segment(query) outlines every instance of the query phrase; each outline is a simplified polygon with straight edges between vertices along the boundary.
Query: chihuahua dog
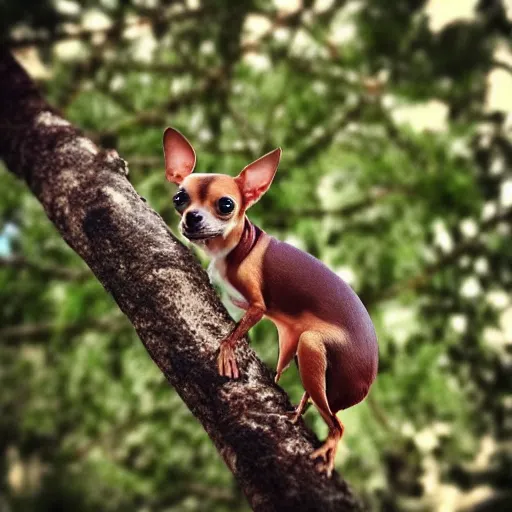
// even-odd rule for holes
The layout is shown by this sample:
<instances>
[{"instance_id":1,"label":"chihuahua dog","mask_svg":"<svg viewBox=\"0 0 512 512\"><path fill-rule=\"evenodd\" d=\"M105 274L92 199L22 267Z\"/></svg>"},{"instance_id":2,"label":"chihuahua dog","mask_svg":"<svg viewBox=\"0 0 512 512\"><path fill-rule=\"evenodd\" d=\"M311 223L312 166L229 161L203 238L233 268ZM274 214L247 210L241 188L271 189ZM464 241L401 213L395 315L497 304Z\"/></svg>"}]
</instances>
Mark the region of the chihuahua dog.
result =
<instances>
[{"instance_id":1,"label":"chihuahua dog","mask_svg":"<svg viewBox=\"0 0 512 512\"><path fill-rule=\"evenodd\" d=\"M245 213L270 187L281 157L281 149L274 150L245 167L236 178L221 174L192 174L196 160L195 151L183 135L173 128L167 128L163 138L166 178L180 187L173 198L175 208L181 216L180 230L185 237L202 248L212 259L211 265L232 291L231 301L246 312L234 329L220 344L217 369L221 375L236 379L240 375L235 356L235 348L239 340L264 316L272 320L277 327L279 336L279 353L276 383L295 355L305 393L290 419L295 422L300 418L310 398L330 428L326 442L311 454L322 470L331 475L338 443L345 429L335 413L361 402L365 398L377 374L378 354L376 334L369 314L356 294L342 279L314 257L269 235L249 221Z\"/></svg>"}]
</instances>

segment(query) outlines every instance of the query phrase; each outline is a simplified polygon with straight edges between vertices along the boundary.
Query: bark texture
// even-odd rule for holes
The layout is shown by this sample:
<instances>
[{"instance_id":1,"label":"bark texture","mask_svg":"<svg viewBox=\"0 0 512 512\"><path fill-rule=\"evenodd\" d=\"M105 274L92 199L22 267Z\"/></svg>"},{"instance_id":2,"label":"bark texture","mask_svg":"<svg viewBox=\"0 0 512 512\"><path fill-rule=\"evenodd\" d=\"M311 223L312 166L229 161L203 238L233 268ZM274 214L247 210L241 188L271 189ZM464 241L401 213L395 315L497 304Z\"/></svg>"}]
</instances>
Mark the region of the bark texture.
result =
<instances>
[{"instance_id":1,"label":"bark texture","mask_svg":"<svg viewBox=\"0 0 512 512\"><path fill-rule=\"evenodd\" d=\"M114 151L102 151L47 104L25 72L5 49L0 49L0 156L11 171L26 181L65 240L85 261L131 322L152 358L208 433L255 511L360 511L361 506L344 481L336 473L331 480L316 471L308 455L321 443L301 422L293 426L285 413L292 409L286 394L273 383L270 373L245 342L236 353L243 378L235 382L217 375L216 358L220 341L234 325L209 283L207 276L195 258L171 233L163 221L134 190L127 179L127 165Z\"/></svg>"}]
</instances>

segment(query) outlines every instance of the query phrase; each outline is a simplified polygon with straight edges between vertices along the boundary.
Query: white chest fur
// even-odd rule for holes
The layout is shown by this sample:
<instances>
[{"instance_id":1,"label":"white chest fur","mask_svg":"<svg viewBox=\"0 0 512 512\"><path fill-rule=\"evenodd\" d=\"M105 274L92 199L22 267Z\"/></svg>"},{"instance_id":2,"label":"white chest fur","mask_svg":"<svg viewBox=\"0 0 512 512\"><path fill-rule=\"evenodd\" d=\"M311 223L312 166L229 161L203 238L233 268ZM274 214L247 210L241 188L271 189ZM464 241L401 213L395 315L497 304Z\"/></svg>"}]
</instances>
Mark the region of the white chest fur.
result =
<instances>
[{"instance_id":1,"label":"white chest fur","mask_svg":"<svg viewBox=\"0 0 512 512\"><path fill-rule=\"evenodd\" d=\"M222 295L223 302L226 302L225 298L234 299L240 301L246 302L246 298L235 288L231 285L226 276L226 266L224 257L212 259L208 267L208 274L211 282L218 285L222 290L223 294ZM230 306L234 307L238 310L241 310L229 300Z\"/></svg>"}]
</instances>

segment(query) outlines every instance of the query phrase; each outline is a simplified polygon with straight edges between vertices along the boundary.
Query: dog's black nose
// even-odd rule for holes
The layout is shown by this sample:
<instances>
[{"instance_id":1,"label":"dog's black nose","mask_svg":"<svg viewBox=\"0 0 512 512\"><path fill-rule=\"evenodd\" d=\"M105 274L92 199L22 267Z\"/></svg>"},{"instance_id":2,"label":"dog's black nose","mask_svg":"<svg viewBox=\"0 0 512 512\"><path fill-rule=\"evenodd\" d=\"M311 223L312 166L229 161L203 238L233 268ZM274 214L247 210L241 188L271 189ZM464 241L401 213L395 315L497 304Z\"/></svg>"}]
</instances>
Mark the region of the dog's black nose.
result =
<instances>
[{"instance_id":1,"label":"dog's black nose","mask_svg":"<svg viewBox=\"0 0 512 512\"><path fill-rule=\"evenodd\" d=\"M203 216L197 211L191 211L186 214L186 224L188 228L194 228L198 226L203 219Z\"/></svg>"}]
</instances>

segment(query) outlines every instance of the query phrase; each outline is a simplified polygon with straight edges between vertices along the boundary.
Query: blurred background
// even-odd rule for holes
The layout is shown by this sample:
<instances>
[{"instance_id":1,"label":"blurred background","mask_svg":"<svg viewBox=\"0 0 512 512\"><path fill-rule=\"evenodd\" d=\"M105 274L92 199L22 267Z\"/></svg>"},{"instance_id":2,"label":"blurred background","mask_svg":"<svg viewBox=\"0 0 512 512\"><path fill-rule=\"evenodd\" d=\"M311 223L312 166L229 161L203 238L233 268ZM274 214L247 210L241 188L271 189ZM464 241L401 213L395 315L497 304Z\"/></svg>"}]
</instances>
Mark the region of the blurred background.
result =
<instances>
[{"instance_id":1,"label":"blurred background","mask_svg":"<svg viewBox=\"0 0 512 512\"><path fill-rule=\"evenodd\" d=\"M251 211L251 219L268 232L316 255L353 286L369 309L380 340L380 373L368 400L340 415L347 429L337 457L337 468L374 511L512 511L512 246L510 242L512 213L512 0L492 0L87 0L4 0L0 2L0 34L52 104L97 143L116 150L129 162L131 183L177 234L171 199L173 187L165 181L161 145L162 129L173 124L189 138L198 152L198 171L237 174L246 164L277 146L284 147L282 162L271 190ZM30 191L0 166L0 511L248 511L246 502L203 429L167 384L111 298L54 229ZM272 369L277 362L277 334L272 324L264 320L252 330L252 346ZM280 381L295 403L303 393L295 367ZM304 418L321 438L327 427L312 407Z\"/></svg>"}]
</instances>

